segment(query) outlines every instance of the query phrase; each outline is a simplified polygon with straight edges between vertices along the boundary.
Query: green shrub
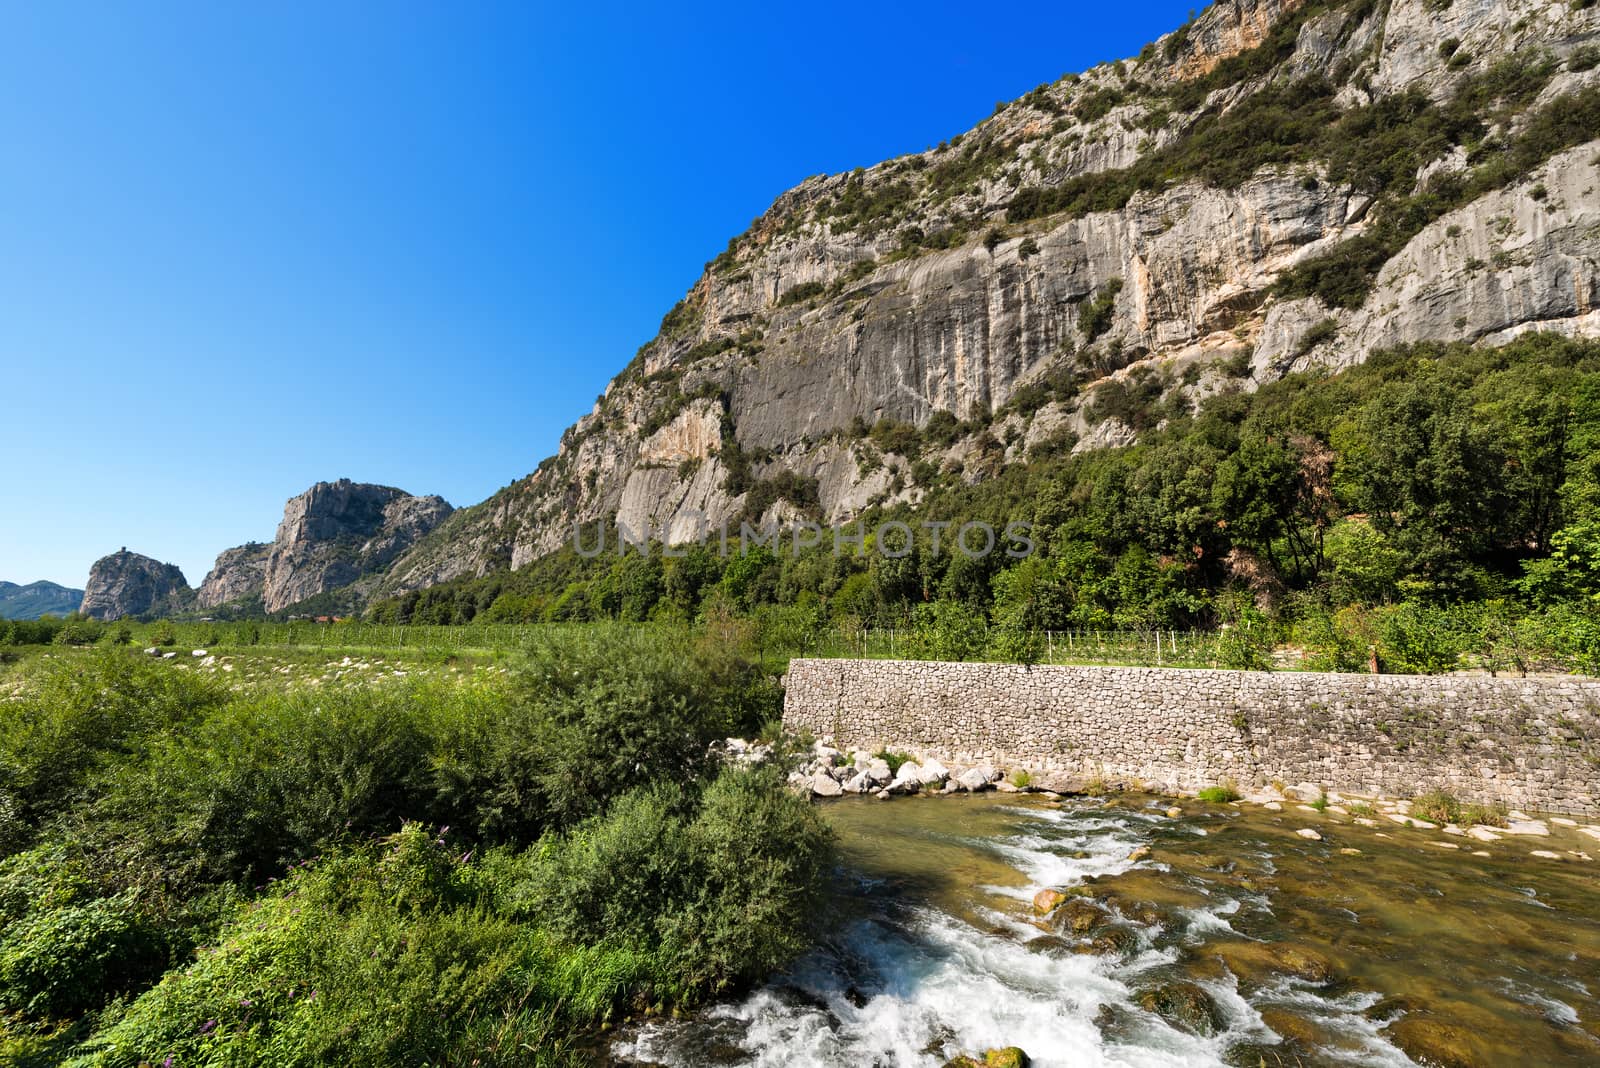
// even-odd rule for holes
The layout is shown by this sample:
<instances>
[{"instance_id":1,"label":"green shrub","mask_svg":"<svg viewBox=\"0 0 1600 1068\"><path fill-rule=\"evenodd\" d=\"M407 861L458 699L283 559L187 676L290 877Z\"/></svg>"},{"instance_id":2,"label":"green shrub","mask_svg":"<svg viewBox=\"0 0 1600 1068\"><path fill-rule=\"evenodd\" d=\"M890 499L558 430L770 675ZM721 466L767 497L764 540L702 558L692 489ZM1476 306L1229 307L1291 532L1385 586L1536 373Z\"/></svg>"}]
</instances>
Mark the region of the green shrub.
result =
<instances>
[{"instance_id":1,"label":"green shrub","mask_svg":"<svg viewBox=\"0 0 1600 1068\"><path fill-rule=\"evenodd\" d=\"M81 863L69 859L62 846L46 846L0 860L0 1011L16 1013L35 1021L63 1019L100 1007L110 996L141 987L159 976L168 964L168 934L162 934L155 915L132 889L103 898Z\"/></svg>"},{"instance_id":2,"label":"green shrub","mask_svg":"<svg viewBox=\"0 0 1600 1068\"><path fill-rule=\"evenodd\" d=\"M1421 794L1413 799L1410 809L1410 815L1418 819L1439 824L1458 823L1462 817L1462 808L1459 801L1452 795L1442 790L1434 789Z\"/></svg>"},{"instance_id":3,"label":"green shrub","mask_svg":"<svg viewBox=\"0 0 1600 1068\"><path fill-rule=\"evenodd\" d=\"M1126 378L1108 378L1095 385L1085 414L1091 425L1115 418L1137 430L1147 429L1156 422L1157 412L1156 404L1164 391L1164 382L1158 374L1139 367Z\"/></svg>"},{"instance_id":4,"label":"green shrub","mask_svg":"<svg viewBox=\"0 0 1600 1068\"><path fill-rule=\"evenodd\" d=\"M510 677L240 693L169 665L106 651L47 668L0 721L0 811L7 850L16 851L53 819L72 832L73 853L51 845L0 860L0 1011L55 1029L39 1040L46 1061L94 1025L80 1063L287 1064L568 1063L563 1035L664 1000L690 1002L758 980L810 944L832 858L831 837L814 809L784 789L775 771L719 771L707 743L777 718L779 692L772 678L747 656L738 621L712 622L704 639L631 628L543 636ZM144 989L196 940L220 928L193 964ZM235 915L233 904L250 884L263 896Z\"/></svg>"},{"instance_id":5,"label":"green shrub","mask_svg":"<svg viewBox=\"0 0 1600 1068\"><path fill-rule=\"evenodd\" d=\"M907 638L907 653L912 659L963 661L977 658L988 644L988 628L983 613L958 602L922 603L913 610L911 630Z\"/></svg>"},{"instance_id":6,"label":"green shrub","mask_svg":"<svg viewBox=\"0 0 1600 1068\"><path fill-rule=\"evenodd\" d=\"M32 913L9 925L0 941L0 1008L37 1019L60 1019L100 1007L113 994L140 986L159 975L168 964L162 938L154 922L140 910L135 894L127 891L114 897L93 899Z\"/></svg>"},{"instance_id":7,"label":"green shrub","mask_svg":"<svg viewBox=\"0 0 1600 1068\"><path fill-rule=\"evenodd\" d=\"M517 674L516 713L498 726L492 744L503 750L520 749L517 732L528 713L537 713L530 738L542 751L529 762L536 790L557 822L569 822L595 814L612 798L641 783L667 777L691 777L709 769L708 743L730 735L748 735L779 713L783 693L774 680L740 650L712 635L702 640L619 629L563 638L546 637L533 645Z\"/></svg>"},{"instance_id":8,"label":"green shrub","mask_svg":"<svg viewBox=\"0 0 1600 1068\"><path fill-rule=\"evenodd\" d=\"M1235 783L1230 780L1224 779L1216 785L1199 790L1196 797L1202 801L1215 804L1226 804L1240 799L1240 794Z\"/></svg>"},{"instance_id":9,"label":"green shrub","mask_svg":"<svg viewBox=\"0 0 1600 1068\"><path fill-rule=\"evenodd\" d=\"M892 775L897 774L900 766L913 758L909 754L883 749L874 754L874 758L882 760L887 764Z\"/></svg>"},{"instance_id":10,"label":"green shrub","mask_svg":"<svg viewBox=\"0 0 1600 1068\"><path fill-rule=\"evenodd\" d=\"M1411 602L1407 602L1381 613L1379 627L1381 660L1385 669L1403 673L1440 674L1453 670L1459 665L1462 654L1477 643L1460 627L1458 618L1445 610Z\"/></svg>"},{"instance_id":11,"label":"green shrub","mask_svg":"<svg viewBox=\"0 0 1600 1068\"><path fill-rule=\"evenodd\" d=\"M469 705L453 687L419 684L245 694L183 732L157 740L147 761L122 769L100 807L104 835L142 843L171 879L193 887L222 881L257 885L350 835L365 836L394 828L404 817L433 816L438 782L432 763L440 721L473 708L487 719L497 718L506 701L491 692L475 693Z\"/></svg>"},{"instance_id":12,"label":"green shrub","mask_svg":"<svg viewBox=\"0 0 1600 1068\"><path fill-rule=\"evenodd\" d=\"M1045 638L1039 631L1018 622L1006 621L989 629L986 653L996 661L1029 665L1039 663L1045 651Z\"/></svg>"},{"instance_id":13,"label":"green shrub","mask_svg":"<svg viewBox=\"0 0 1600 1068\"><path fill-rule=\"evenodd\" d=\"M1275 646L1275 636L1272 624L1245 595L1235 594L1223 599L1219 606L1225 618L1217 642L1217 656L1221 667L1236 670L1269 670L1272 666L1271 654Z\"/></svg>"},{"instance_id":14,"label":"green shrub","mask_svg":"<svg viewBox=\"0 0 1600 1068\"><path fill-rule=\"evenodd\" d=\"M511 881L515 915L546 927L562 943L618 948L651 960L649 999L691 1002L753 982L809 947L832 856L832 835L813 807L784 790L774 770L727 770L696 799L675 786L661 785L621 797L608 813L581 824L564 838L546 840L523 861L525 876Z\"/></svg>"},{"instance_id":15,"label":"green shrub","mask_svg":"<svg viewBox=\"0 0 1600 1068\"><path fill-rule=\"evenodd\" d=\"M375 1066L401 1063L572 1064L554 1030L561 1018L550 995L571 992L575 960L563 959L524 927L489 912L474 866L464 863L422 827L413 824L380 846L297 869L270 893L243 909L191 966L175 971L113 1018L85 1046L88 1063L121 1066L145 1062L213 1066L251 1064Z\"/></svg>"},{"instance_id":16,"label":"green shrub","mask_svg":"<svg viewBox=\"0 0 1600 1068\"><path fill-rule=\"evenodd\" d=\"M412 823L379 843L314 863L304 863L233 919L191 967L173 972L117 1015L84 1047L97 1064L130 1064L172 1057L181 1064L383 1065L400 1063L565 1064L571 1056L558 1034L664 1001L691 1001L756 981L810 945L833 856L830 833L812 806L785 791L774 772L729 770L696 795L677 786L647 787L620 798L610 811L520 854L496 851L476 862L443 832Z\"/></svg>"},{"instance_id":17,"label":"green shrub","mask_svg":"<svg viewBox=\"0 0 1600 1068\"><path fill-rule=\"evenodd\" d=\"M777 307L786 307L806 302L823 295L827 292L827 287L824 283L812 281L798 284L783 293L777 302Z\"/></svg>"},{"instance_id":18,"label":"green shrub","mask_svg":"<svg viewBox=\"0 0 1600 1068\"><path fill-rule=\"evenodd\" d=\"M1508 826L1508 808L1503 802L1484 804L1478 803L1461 806L1459 821L1463 826L1472 826L1481 825L1502 828Z\"/></svg>"},{"instance_id":19,"label":"green shrub","mask_svg":"<svg viewBox=\"0 0 1600 1068\"><path fill-rule=\"evenodd\" d=\"M105 633L105 625L93 619L69 620L56 633L53 639L53 644L65 646L84 646L93 644L101 639Z\"/></svg>"},{"instance_id":20,"label":"green shrub","mask_svg":"<svg viewBox=\"0 0 1600 1068\"><path fill-rule=\"evenodd\" d=\"M1305 654L1304 665L1308 670L1338 672L1362 672L1368 670L1370 641L1362 627L1364 616L1360 611L1332 613L1318 606L1301 616L1294 624L1293 640L1302 646Z\"/></svg>"},{"instance_id":21,"label":"green shrub","mask_svg":"<svg viewBox=\"0 0 1600 1068\"><path fill-rule=\"evenodd\" d=\"M8 797L17 821L35 831L44 818L59 815L114 769L124 767L225 700L227 691L220 683L114 652L98 651L87 657L44 668L35 687L7 706L7 714L0 718L0 797Z\"/></svg>"},{"instance_id":22,"label":"green shrub","mask_svg":"<svg viewBox=\"0 0 1600 1068\"><path fill-rule=\"evenodd\" d=\"M1306 330L1296 347L1296 355L1302 357L1308 354L1320 345L1336 336L1338 331L1338 321L1330 316L1319 321Z\"/></svg>"},{"instance_id":23,"label":"green shrub","mask_svg":"<svg viewBox=\"0 0 1600 1068\"><path fill-rule=\"evenodd\" d=\"M1094 341L1108 330L1112 322L1116 299L1123 285L1121 278L1111 278L1089 299L1080 306L1078 314L1078 329L1086 344Z\"/></svg>"}]
</instances>

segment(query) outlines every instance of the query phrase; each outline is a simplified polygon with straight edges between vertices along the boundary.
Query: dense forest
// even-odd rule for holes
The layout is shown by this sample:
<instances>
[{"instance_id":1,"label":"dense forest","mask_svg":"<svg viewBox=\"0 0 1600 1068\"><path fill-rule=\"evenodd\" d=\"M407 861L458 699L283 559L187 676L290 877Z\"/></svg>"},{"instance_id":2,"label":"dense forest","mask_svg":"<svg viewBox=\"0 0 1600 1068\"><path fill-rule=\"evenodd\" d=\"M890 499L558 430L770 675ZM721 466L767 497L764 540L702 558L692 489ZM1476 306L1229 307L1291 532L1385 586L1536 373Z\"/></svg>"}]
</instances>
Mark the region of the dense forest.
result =
<instances>
[{"instance_id":1,"label":"dense forest","mask_svg":"<svg viewBox=\"0 0 1600 1068\"><path fill-rule=\"evenodd\" d=\"M998 551L979 558L920 539L907 556L891 557L873 550L834 552L832 541L793 553L790 543L723 555L715 542L668 554L613 551L588 559L571 547L526 567L412 593L375 604L368 616L389 622L694 619L712 605L752 614L782 606L817 622L911 626L943 617L1014 629L1208 627L1248 620L1264 635L1303 642L1329 667L1362 669L1374 644L1387 644L1396 669L1435 669L1453 663L1452 642L1557 648L1584 664L1600 661L1600 344L1536 334L1497 348L1425 344L1388 352L1344 371L1297 374L1254 390L1224 388L1193 407L1155 371L1138 372L1094 390L1091 419L1119 418L1141 431L1131 446L1074 453L1070 434L1028 449L1024 462L1004 462L1005 442L979 441L990 460L987 476L974 483L938 471L919 506L869 511L859 523L870 531L886 520L1032 524L1036 552L1019 562ZM867 434L881 449L925 465L922 455L964 431L954 419L937 417L924 427L880 423ZM1025 387L1009 404L1025 411L1077 390L1070 376Z\"/></svg>"}]
</instances>

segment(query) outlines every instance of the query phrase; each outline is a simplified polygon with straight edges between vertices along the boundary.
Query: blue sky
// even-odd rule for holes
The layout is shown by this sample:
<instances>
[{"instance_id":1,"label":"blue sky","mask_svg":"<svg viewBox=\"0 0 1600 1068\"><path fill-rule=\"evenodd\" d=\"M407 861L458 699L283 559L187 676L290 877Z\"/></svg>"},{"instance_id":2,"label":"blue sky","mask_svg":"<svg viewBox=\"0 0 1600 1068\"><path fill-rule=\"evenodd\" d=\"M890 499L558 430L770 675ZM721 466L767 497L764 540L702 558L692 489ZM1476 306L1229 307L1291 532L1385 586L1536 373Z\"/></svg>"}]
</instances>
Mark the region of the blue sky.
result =
<instances>
[{"instance_id":1,"label":"blue sky","mask_svg":"<svg viewBox=\"0 0 1600 1068\"><path fill-rule=\"evenodd\" d=\"M272 536L285 499L319 480L348 476L472 504L536 467L730 237L797 181L923 148L964 130L1038 83L1126 54L1185 20L1187 4L1043 4L1035 11L954 4L890 5L710 5L366 4L157 4L0 3L0 411L10 447L0 473L0 579L81 585L94 558L123 546L179 564L197 585L221 548Z\"/></svg>"}]
</instances>

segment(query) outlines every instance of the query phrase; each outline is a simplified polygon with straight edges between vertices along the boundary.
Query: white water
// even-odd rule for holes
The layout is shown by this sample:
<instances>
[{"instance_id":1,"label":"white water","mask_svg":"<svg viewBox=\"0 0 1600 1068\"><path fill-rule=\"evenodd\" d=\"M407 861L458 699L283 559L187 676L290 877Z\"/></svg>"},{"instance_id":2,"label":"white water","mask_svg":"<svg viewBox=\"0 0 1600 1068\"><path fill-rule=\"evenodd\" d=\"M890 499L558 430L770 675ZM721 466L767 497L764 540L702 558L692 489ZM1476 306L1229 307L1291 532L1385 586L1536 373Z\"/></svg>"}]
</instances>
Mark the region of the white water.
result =
<instances>
[{"instance_id":1,"label":"white water","mask_svg":"<svg viewBox=\"0 0 1600 1068\"><path fill-rule=\"evenodd\" d=\"M1362 1015L1378 998L1368 993L1331 997L1305 982L1287 982L1254 995L1254 1006L1240 996L1232 979L1201 982L1226 1020L1226 1029L1208 1038L1191 1034L1138 1006L1139 984L1167 974L1183 943L1230 929L1228 918L1243 908L1265 908L1264 900L1218 896L1214 905L1181 911L1183 932L1142 931L1140 949L1127 959L1073 953L1057 944L1031 951L1025 942L1042 934L1029 920L1025 900L1041 887L1073 885L1087 876L1116 875L1134 866L1128 858L1150 821L1143 813L1099 814L1017 808L1017 833L968 844L999 858L1027 879L1025 886L973 887L973 922L927 906L884 912L856 921L781 977L740 1002L721 1005L689 1021L654 1021L626 1034L612 1049L618 1061L698 1068L707 1064L795 1068L938 1068L958 1053L981 1055L986 1048L1014 1045L1024 1049L1038 1068L1146 1068L1224 1065L1227 1051L1242 1041L1270 1047L1281 1040L1263 1024L1258 1009L1275 1004L1293 1008L1341 1036L1339 1049L1322 1049L1320 1062L1402 1067L1414 1063L1378 1034L1383 1024Z\"/></svg>"}]
</instances>

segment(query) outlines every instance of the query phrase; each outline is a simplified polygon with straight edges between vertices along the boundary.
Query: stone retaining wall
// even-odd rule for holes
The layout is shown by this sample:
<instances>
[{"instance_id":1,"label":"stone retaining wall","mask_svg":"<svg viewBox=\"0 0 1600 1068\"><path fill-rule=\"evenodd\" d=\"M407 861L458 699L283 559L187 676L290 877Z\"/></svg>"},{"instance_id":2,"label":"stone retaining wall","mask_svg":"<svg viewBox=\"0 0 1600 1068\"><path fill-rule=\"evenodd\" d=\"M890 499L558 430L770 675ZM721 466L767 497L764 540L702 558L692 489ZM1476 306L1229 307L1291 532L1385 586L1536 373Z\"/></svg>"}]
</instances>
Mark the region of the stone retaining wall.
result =
<instances>
[{"instance_id":1,"label":"stone retaining wall","mask_svg":"<svg viewBox=\"0 0 1600 1068\"><path fill-rule=\"evenodd\" d=\"M978 763L1164 784L1190 791L1230 776L1244 787L1308 782L1351 793L1407 797L1436 786L1464 799L1556 812L1600 814L1600 681L1567 677L1508 678L1407 676L867 660L795 659L786 680L784 725L849 748L892 748L953 763Z\"/></svg>"}]
</instances>

